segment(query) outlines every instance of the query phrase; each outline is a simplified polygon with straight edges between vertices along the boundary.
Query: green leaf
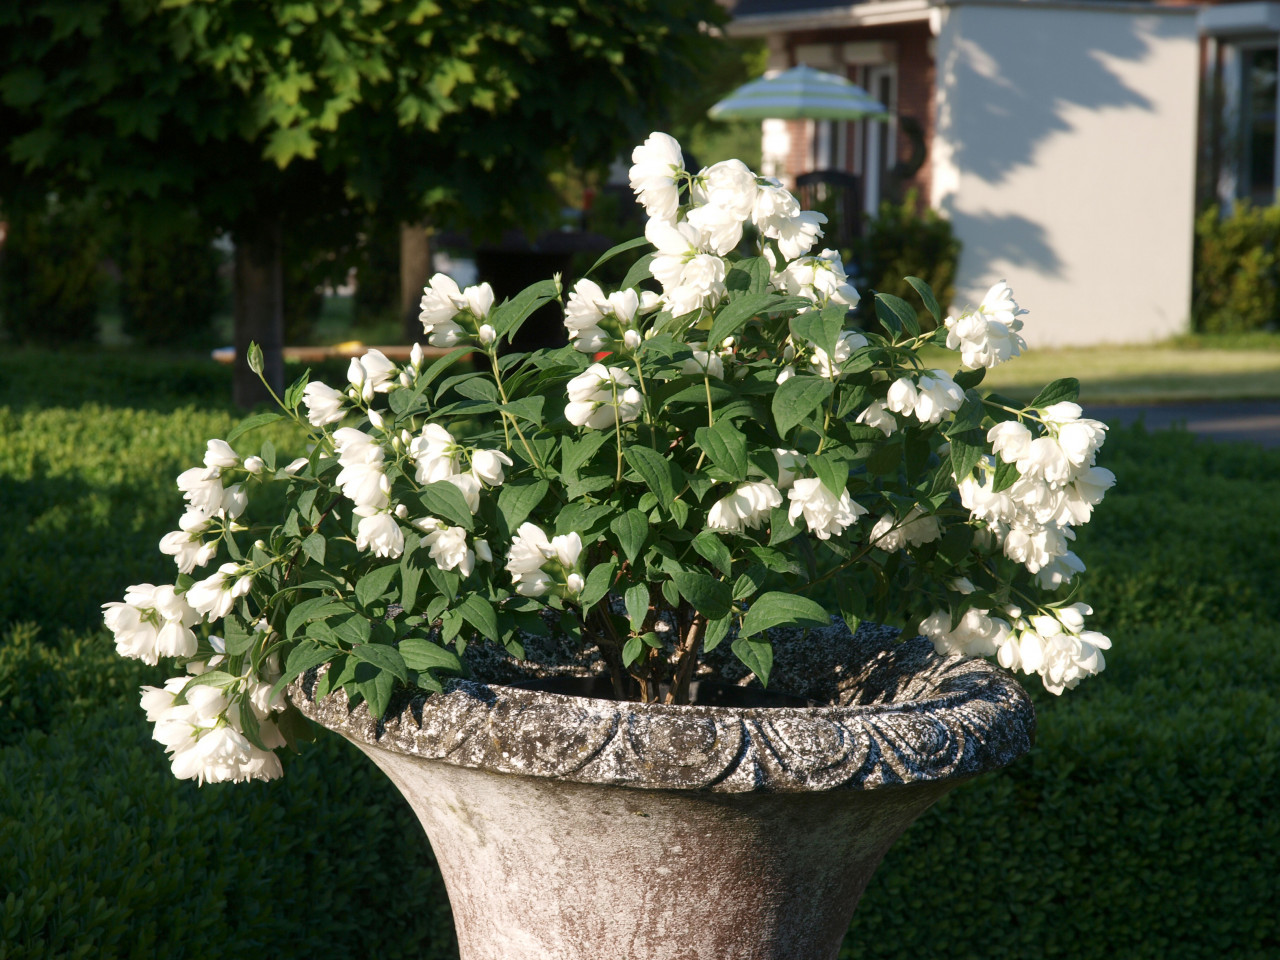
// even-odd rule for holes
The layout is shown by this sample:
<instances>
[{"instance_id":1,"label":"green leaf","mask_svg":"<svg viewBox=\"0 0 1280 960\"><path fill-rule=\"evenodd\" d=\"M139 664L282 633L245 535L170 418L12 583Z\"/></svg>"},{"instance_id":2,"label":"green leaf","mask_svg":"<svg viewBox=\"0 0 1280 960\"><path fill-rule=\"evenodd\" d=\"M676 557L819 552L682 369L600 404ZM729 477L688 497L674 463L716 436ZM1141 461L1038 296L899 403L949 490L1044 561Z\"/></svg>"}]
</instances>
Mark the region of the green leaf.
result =
<instances>
[{"instance_id":1,"label":"green leaf","mask_svg":"<svg viewBox=\"0 0 1280 960\"><path fill-rule=\"evenodd\" d=\"M482 638L496 641L499 637L499 628L496 613L491 603L477 594L470 594L455 609L476 629Z\"/></svg>"},{"instance_id":2,"label":"green leaf","mask_svg":"<svg viewBox=\"0 0 1280 960\"><path fill-rule=\"evenodd\" d=\"M967 524L961 523L949 525L939 542L938 553L944 558L954 564L958 564L968 553L973 541L974 529Z\"/></svg>"},{"instance_id":3,"label":"green leaf","mask_svg":"<svg viewBox=\"0 0 1280 960\"><path fill-rule=\"evenodd\" d=\"M267 412L248 417L232 429L228 434L226 439L229 444L246 433L263 426L286 419L283 414Z\"/></svg>"},{"instance_id":4,"label":"green leaf","mask_svg":"<svg viewBox=\"0 0 1280 960\"><path fill-rule=\"evenodd\" d=\"M939 304L930 286L923 280L914 276L909 276L904 279L919 295L926 309L938 324L942 324L944 317Z\"/></svg>"},{"instance_id":5,"label":"green leaf","mask_svg":"<svg viewBox=\"0 0 1280 960\"><path fill-rule=\"evenodd\" d=\"M605 251L582 276L590 277L593 272L605 263L617 256L628 251L649 245L649 240L643 236L620 243ZM629 285L624 283L623 289Z\"/></svg>"},{"instance_id":6,"label":"green leaf","mask_svg":"<svg viewBox=\"0 0 1280 960\"><path fill-rule=\"evenodd\" d=\"M735 601L747 599L756 593L765 581L766 570L761 564L752 564L735 582L733 588L733 597Z\"/></svg>"},{"instance_id":7,"label":"green leaf","mask_svg":"<svg viewBox=\"0 0 1280 960\"><path fill-rule=\"evenodd\" d=\"M866 461L866 469L872 474L881 476L890 474L896 471L902 459L903 447L901 443L888 441L875 449Z\"/></svg>"},{"instance_id":8,"label":"green leaf","mask_svg":"<svg viewBox=\"0 0 1280 960\"><path fill-rule=\"evenodd\" d=\"M641 553L649 532L649 523L645 514L638 509L631 509L616 518L610 523L610 528L616 536L624 554L629 562L635 563Z\"/></svg>"},{"instance_id":9,"label":"green leaf","mask_svg":"<svg viewBox=\"0 0 1280 960\"><path fill-rule=\"evenodd\" d=\"M557 293L555 281L548 279L536 283L524 289L513 298L501 304L492 311L490 322L499 337L513 336L528 318L541 307L555 298Z\"/></svg>"},{"instance_id":10,"label":"green leaf","mask_svg":"<svg viewBox=\"0 0 1280 960\"><path fill-rule=\"evenodd\" d=\"M716 315L709 332L707 342L713 350L726 338L736 333L739 328L758 315L766 312L797 308L810 305L810 301L803 298L782 296L774 293L764 292L745 295L731 302Z\"/></svg>"},{"instance_id":11,"label":"green leaf","mask_svg":"<svg viewBox=\"0 0 1280 960\"><path fill-rule=\"evenodd\" d=\"M289 612L286 622L285 637L290 638L294 637L304 624L312 620L323 619L342 613L349 613L350 609L346 604L336 601L331 597L321 596L306 600L298 604Z\"/></svg>"},{"instance_id":12,"label":"green leaf","mask_svg":"<svg viewBox=\"0 0 1280 960\"><path fill-rule=\"evenodd\" d=\"M583 590L578 599L580 604L585 611L605 596L612 584L616 564L611 560L608 564L598 564L592 568L586 579Z\"/></svg>"},{"instance_id":13,"label":"green leaf","mask_svg":"<svg viewBox=\"0 0 1280 960\"><path fill-rule=\"evenodd\" d=\"M920 330L915 309L903 299L890 294L877 293L875 299L875 306L876 314L887 327L895 332L903 329L912 336L919 336Z\"/></svg>"},{"instance_id":14,"label":"green leaf","mask_svg":"<svg viewBox=\"0 0 1280 960\"><path fill-rule=\"evenodd\" d=\"M751 257L738 262L730 269L726 278L726 287L732 298L747 293L758 294L769 290L771 271L767 260L763 257Z\"/></svg>"},{"instance_id":15,"label":"green leaf","mask_svg":"<svg viewBox=\"0 0 1280 960\"><path fill-rule=\"evenodd\" d=\"M473 350L469 347L459 347L440 357L434 361L420 373L415 382L413 390L415 395L420 395L442 373L464 356L469 355Z\"/></svg>"},{"instance_id":16,"label":"green leaf","mask_svg":"<svg viewBox=\"0 0 1280 960\"><path fill-rule=\"evenodd\" d=\"M653 450L642 446L634 445L625 448L624 455L627 461L641 476L647 486L658 498L658 502L666 509L675 498L675 483L672 469L675 465Z\"/></svg>"},{"instance_id":17,"label":"green leaf","mask_svg":"<svg viewBox=\"0 0 1280 960\"><path fill-rule=\"evenodd\" d=\"M291 384L289 388L285 391L284 402L285 407L291 410L296 409L301 402L305 393L305 389L309 382L310 372L309 368Z\"/></svg>"},{"instance_id":18,"label":"green leaf","mask_svg":"<svg viewBox=\"0 0 1280 960\"><path fill-rule=\"evenodd\" d=\"M823 403L834 389L834 383L818 376L801 374L790 378L779 386L773 398L771 408L779 437L784 438L789 431L807 417Z\"/></svg>"},{"instance_id":19,"label":"green leaf","mask_svg":"<svg viewBox=\"0 0 1280 960\"><path fill-rule=\"evenodd\" d=\"M1079 395L1079 381L1075 378L1068 377L1058 379L1047 385L1031 402L1028 406L1037 409L1041 409L1060 402L1073 402L1077 400Z\"/></svg>"},{"instance_id":20,"label":"green leaf","mask_svg":"<svg viewBox=\"0 0 1280 960\"><path fill-rule=\"evenodd\" d=\"M501 410L510 416L523 419L537 426L541 426L543 422L543 409L545 402L545 398L541 396L531 396L512 401L501 406Z\"/></svg>"},{"instance_id":21,"label":"green leaf","mask_svg":"<svg viewBox=\"0 0 1280 960\"><path fill-rule=\"evenodd\" d=\"M790 325L794 336L809 341L826 352L829 357L834 354L836 344L842 331L847 309L841 304L833 304L820 311L813 310L799 315L792 320Z\"/></svg>"},{"instance_id":22,"label":"green leaf","mask_svg":"<svg viewBox=\"0 0 1280 960\"><path fill-rule=\"evenodd\" d=\"M310 641L304 640L297 643L290 652L286 660L284 671L272 688L272 696L288 686L294 679L308 670L327 662L339 652L335 648Z\"/></svg>"},{"instance_id":23,"label":"green leaf","mask_svg":"<svg viewBox=\"0 0 1280 960\"><path fill-rule=\"evenodd\" d=\"M356 658L390 673L402 681L408 683L407 667L401 655L395 648L386 645L371 643L362 643L354 646L351 651Z\"/></svg>"},{"instance_id":24,"label":"green leaf","mask_svg":"<svg viewBox=\"0 0 1280 960\"><path fill-rule=\"evenodd\" d=\"M322 566L325 559L327 543L326 539L318 531L310 533L302 542L301 547L305 555Z\"/></svg>"},{"instance_id":25,"label":"green leaf","mask_svg":"<svg viewBox=\"0 0 1280 960\"><path fill-rule=\"evenodd\" d=\"M728 475L730 479L737 481L746 479L748 470L747 447L747 438L727 420L722 420L711 427L699 427L695 434L697 444L706 452L713 463Z\"/></svg>"},{"instance_id":26,"label":"green leaf","mask_svg":"<svg viewBox=\"0 0 1280 960\"><path fill-rule=\"evenodd\" d=\"M634 263L625 276L619 289L628 289L636 286L646 279L651 278L651 264L656 254L651 253L642 257Z\"/></svg>"},{"instance_id":27,"label":"green leaf","mask_svg":"<svg viewBox=\"0 0 1280 960\"><path fill-rule=\"evenodd\" d=\"M634 584L625 591L624 602L632 632L640 630L648 614L650 606L650 596L648 587L643 584Z\"/></svg>"},{"instance_id":28,"label":"green leaf","mask_svg":"<svg viewBox=\"0 0 1280 960\"><path fill-rule=\"evenodd\" d=\"M848 463L828 456L814 455L808 456L807 462L827 490L838 497L845 492L849 474Z\"/></svg>"},{"instance_id":29,"label":"green leaf","mask_svg":"<svg viewBox=\"0 0 1280 960\"><path fill-rule=\"evenodd\" d=\"M390 672L378 671L371 679L356 684L357 689L367 702L371 714L376 718L383 718L389 705L394 687L394 676Z\"/></svg>"},{"instance_id":30,"label":"green leaf","mask_svg":"<svg viewBox=\"0 0 1280 960\"><path fill-rule=\"evenodd\" d=\"M730 576L732 564L732 557L728 548L716 534L708 530L705 530L692 540L692 548L710 562L726 576Z\"/></svg>"},{"instance_id":31,"label":"green leaf","mask_svg":"<svg viewBox=\"0 0 1280 960\"><path fill-rule=\"evenodd\" d=\"M639 636L633 636L628 639L623 646L622 655L623 663L624 667L630 667L640 656L644 649L645 645Z\"/></svg>"},{"instance_id":32,"label":"green leaf","mask_svg":"<svg viewBox=\"0 0 1280 960\"><path fill-rule=\"evenodd\" d=\"M998 457L992 488L993 492L1001 492L1012 486L1020 478L1020 473L1015 463L1007 463Z\"/></svg>"},{"instance_id":33,"label":"green leaf","mask_svg":"<svg viewBox=\"0 0 1280 960\"><path fill-rule=\"evenodd\" d=\"M355 595L358 603L363 607L368 607L383 596L386 592L393 578L399 571L399 564L389 564L372 569L356 582Z\"/></svg>"},{"instance_id":34,"label":"green leaf","mask_svg":"<svg viewBox=\"0 0 1280 960\"><path fill-rule=\"evenodd\" d=\"M748 639L740 636L732 643L732 651L760 680L763 687L767 685L773 662L773 651L772 646L768 641Z\"/></svg>"},{"instance_id":35,"label":"green leaf","mask_svg":"<svg viewBox=\"0 0 1280 960\"><path fill-rule=\"evenodd\" d=\"M508 483L503 485L498 496L498 508L506 522L509 531L514 534L518 528L543 499L549 488L549 483L545 480L537 480L531 483L523 484Z\"/></svg>"},{"instance_id":36,"label":"green leaf","mask_svg":"<svg viewBox=\"0 0 1280 960\"><path fill-rule=\"evenodd\" d=\"M788 507L780 506L771 510L770 525L770 535L769 546L774 546L792 539L800 533L800 529L790 521Z\"/></svg>"},{"instance_id":37,"label":"green leaf","mask_svg":"<svg viewBox=\"0 0 1280 960\"><path fill-rule=\"evenodd\" d=\"M671 577L680 595L708 620L722 618L730 613L732 598L729 585L706 574L694 571L683 570L672 572Z\"/></svg>"},{"instance_id":38,"label":"green leaf","mask_svg":"<svg viewBox=\"0 0 1280 960\"><path fill-rule=\"evenodd\" d=\"M592 431L577 439L566 440L561 449L561 460L562 468L566 473L573 474L594 455L606 441L613 439L612 435L604 431Z\"/></svg>"},{"instance_id":39,"label":"green leaf","mask_svg":"<svg viewBox=\"0 0 1280 960\"><path fill-rule=\"evenodd\" d=\"M706 627L703 640L703 652L709 652L715 649L729 633L733 622L733 616L729 615L724 617L708 621Z\"/></svg>"},{"instance_id":40,"label":"green leaf","mask_svg":"<svg viewBox=\"0 0 1280 960\"><path fill-rule=\"evenodd\" d=\"M423 671L440 669L455 672L462 672L462 662L454 651L429 640L421 638L406 638L399 643L398 650L406 666L414 670Z\"/></svg>"},{"instance_id":41,"label":"green leaf","mask_svg":"<svg viewBox=\"0 0 1280 960\"><path fill-rule=\"evenodd\" d=\"M405 545L400 564L400 576L402 587L400 597L400 603L406 613L414 613L417 607L417 596L424 568L417 555L420 539L416 533L406 533Z\"/></svg>"},{"instance_id":42,"label":"green leaf","mask_svg":"<svg viewBox=\"0 0 1280 960\"><path fill-rule=\"evenodd\" d=\"M419 499L425 509L432 514L470 531L474 529L474 521L464 495L456 486L446 480L442 480L423 486L419 492Z\"/></svg>"},{"instance_id":43,"label":"green leaf","mask_svg":"<svg viewBox=\"0 0 1280 960\"><path fill-rule=\"evenodd\" d=\"M953 379L962 389L967 391L976 387L983 381L987 372L986 367L979 367L973 370L962 370L958 371Z\"/></svg>"},{"instance_id":44,"label":"green leaf","mask_svg":"<svg viewBox=\"0 0 1280 960\"><path fill-rule=\"evenodd\" d=\"M785 625L795 625L807 627L824 627L830 624L830 617L824 608L815 601L793 594L772 591L762 595L751 604L744 618L740 636L749 637L776 626Z\"/></svg>"},{"instance_id":45,"label":"green leaf","mask_svg":"<svg viewBox=\"0 0 1280 960\"><path fill-rule=\"evenodd\" d=\"M951 437L950 457L953 474L958 482L969 476L985 455L986 451L984 444L985 436L981 430L970 430Z\"/></svg>"}]
</instances>

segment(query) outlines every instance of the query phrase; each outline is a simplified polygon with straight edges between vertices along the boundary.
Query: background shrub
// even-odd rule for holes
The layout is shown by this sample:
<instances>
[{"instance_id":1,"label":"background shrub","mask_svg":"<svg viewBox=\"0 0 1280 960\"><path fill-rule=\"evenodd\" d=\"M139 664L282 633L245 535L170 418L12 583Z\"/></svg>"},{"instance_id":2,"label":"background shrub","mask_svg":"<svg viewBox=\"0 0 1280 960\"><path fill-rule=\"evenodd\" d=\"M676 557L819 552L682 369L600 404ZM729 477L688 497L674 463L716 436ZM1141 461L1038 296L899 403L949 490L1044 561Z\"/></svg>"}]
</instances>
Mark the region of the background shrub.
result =
<instances>
[{"instance_id":1,"label":"background shrub","mask_svg":"<svg viewBox=\"0 0 1280 960\"><path fill-rule=\"evenodd\" d=\"M1222 217L1220 208L1215 205L1205 210L1196 220L1194 252L1192 323L1194 331L1210 333L1239 333L1258 330L1274 330L1280 320L1280 265L1277 250L1280 245L1280 206L1255 207L1242 199L1229 217Z\"/></svg>"},{"instance_id":2,"label":"background shrub","mask_svg":"<svg viewBox=\"0 0 1280 960\"><path fill-rule=\"evenodd\" d=\"M97 314L105 290L100 266L103 213L92 200L67 204L51 197L43 205L7 208L8 229L0 258L0 309L7 334L17 342L53 345L94 341L98 335Z\"/></svg>"},{"instance_id":3,"label":"background shrub","mask_svg":"<svg viewBox=\"0 0 1280 960\"><path fill-rule=\"evenodd\" d=\"M212 243L213 237L193 214L157 219L135 219L124 230L119 248L120 302L123 330L142 344L153 346L197 345L206 337L221 295L218 278L219 256Z\"/></svg>"},{"instance_id":4,"label":"background shrub","mask_svg":"<svg viewBox=\"0 0 1280 960\"><path fill-rule=\"evenodd\" d=\"M875 326L872 291L896 295L914 304L919 299L903 277L916 276L928 282L944 309L952 302L961 244L955 236L950 223L931 208L920 209L916 192L910 190L901 204L885 199L874 217L867 220L864 236L847 260L851 274L856 271L860 279L856 284L864 296L859 309L865 326ZM918 311L923 329L931 329L935 324L928 312Z\"/></svg>"}]
</instances>

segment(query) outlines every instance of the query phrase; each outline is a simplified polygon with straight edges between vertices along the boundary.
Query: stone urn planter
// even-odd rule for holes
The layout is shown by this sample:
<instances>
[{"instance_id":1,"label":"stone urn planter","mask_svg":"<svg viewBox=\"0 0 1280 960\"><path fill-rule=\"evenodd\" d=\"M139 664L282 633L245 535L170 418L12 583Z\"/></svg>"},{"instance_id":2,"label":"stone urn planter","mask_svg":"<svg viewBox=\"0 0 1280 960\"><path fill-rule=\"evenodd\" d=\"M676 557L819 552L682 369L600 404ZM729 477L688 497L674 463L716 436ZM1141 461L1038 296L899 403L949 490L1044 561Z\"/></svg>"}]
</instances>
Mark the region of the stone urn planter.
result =
<instances>
[{"instance_id":1,"label":"stone urn planter","mask_svg":"<svg viewBox=\"0 0 1280 960\"><path fill-rule=\"evenodd\" d=\"M344 692L313 700L314 673L294 684L290 698L305 714L355 743L389 776L418 814L436 854L452 904L462 960L712 960L830 960L835 957L861 894L888 847L923 811L959 782L1008 763L1030 749L1035 715L1028 696L1009 675L981 660L939 655L920 637L897 645L891 632L864 626L855 637L837 626L803 635L774 632L777 659L769 693L733 682L733 665L723 662L730 684L702 679L693 706L648 705L580 695L609 689L593 683L590 661L551 658L485 663L490 682L453 681L442 694L417 696L377 723L362 704L352 709Z\"/></svg>"}]
</instances>

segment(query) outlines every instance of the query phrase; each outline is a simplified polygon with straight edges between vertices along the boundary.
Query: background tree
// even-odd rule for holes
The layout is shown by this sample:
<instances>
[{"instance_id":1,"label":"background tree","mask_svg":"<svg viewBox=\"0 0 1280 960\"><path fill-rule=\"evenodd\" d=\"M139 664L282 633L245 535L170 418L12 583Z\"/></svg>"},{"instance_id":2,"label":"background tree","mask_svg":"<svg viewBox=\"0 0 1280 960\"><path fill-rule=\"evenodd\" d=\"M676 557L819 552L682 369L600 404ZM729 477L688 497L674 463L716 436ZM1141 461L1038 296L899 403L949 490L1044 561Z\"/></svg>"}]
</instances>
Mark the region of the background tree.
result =
<instances>
[{"instance_id":1,"label":"background tree","mask_svg":"<svg viewBox=\"0 0 1280 960\"><path fill-rule=\"evenodd\" d=\"M328 229L352 238L372 207L392 211L402 223L444 222L490 235L512 225L534 226L555 205L546 175L559 163L601 164L662 118L663 107L687 87L700 54L718 42L702 28L724 18L714 0L628 0L606 4L577 0L534 6L519 0L367 0L357 5L335 0L283 4L267 0L85 0L72 4L9 4L0 9L0 126L10 134L0 158L0 198L82 194L92 189L116 201L198 209L208 223L230 233L236 243L235 340L240 358L250 338L263 343L269 380L282 383L283 238ZM236 401L247 406L262 399L253 377L241 368L236 379Z\"/></svg>"}]
</instances>

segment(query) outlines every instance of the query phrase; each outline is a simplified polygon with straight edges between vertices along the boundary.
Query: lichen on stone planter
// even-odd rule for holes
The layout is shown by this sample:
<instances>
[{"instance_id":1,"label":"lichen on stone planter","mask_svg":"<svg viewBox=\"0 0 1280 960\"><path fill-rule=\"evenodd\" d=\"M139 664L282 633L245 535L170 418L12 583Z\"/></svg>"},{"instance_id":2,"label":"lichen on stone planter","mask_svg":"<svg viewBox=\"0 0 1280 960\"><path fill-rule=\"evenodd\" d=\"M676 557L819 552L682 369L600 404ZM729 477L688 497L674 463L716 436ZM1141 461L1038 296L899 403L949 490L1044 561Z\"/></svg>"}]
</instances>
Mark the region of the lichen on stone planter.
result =
<instances>
[{"instance_id":1,"label":"lichen on stone planter","mask_svg":"<svg viewBox=\"0 0 1280 960\"><path fill-rule=\"evenodd\" d=\"M590 658L538 660L557 646L529 638L526 663L496 656L484 664L487 681L453 680L442 694L413 696L379 722L340 691L314 701L314 673L294 684L290 696L305 714L355 743L384 770L413 806L432 843L450 894L463 960L569 958L834 958L865 884L894 838L957 782L1009 763L1031 747L1035 716L1028 696L1010 676L984 661L941 655L923 638L895 644L892 631L864 626L855 637L836 625L824 630L773 634L777 662L770 687L810 706L678 706L616 701L533 689L593 676ZM724 700L724 688L703 677L715 699Z\"/></svg>"}]
</instances>

